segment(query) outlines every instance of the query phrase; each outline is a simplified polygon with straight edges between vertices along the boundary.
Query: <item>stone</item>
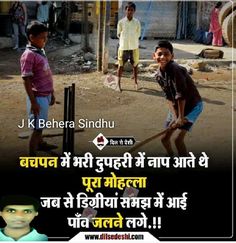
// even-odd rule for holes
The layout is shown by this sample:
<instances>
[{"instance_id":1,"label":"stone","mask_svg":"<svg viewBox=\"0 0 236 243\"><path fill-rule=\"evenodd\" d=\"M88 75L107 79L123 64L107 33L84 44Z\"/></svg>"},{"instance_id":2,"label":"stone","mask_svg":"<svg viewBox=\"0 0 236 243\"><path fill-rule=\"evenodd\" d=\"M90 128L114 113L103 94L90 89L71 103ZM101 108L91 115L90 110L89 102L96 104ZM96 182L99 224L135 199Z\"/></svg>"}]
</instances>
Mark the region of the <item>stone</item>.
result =
<instances>
[{"instance_id":1,"label":"stone","mask_svg":"<svg viewBox=\"0 0 236 243\"><path fill-rule=\"evenodd\" d=\"M96 60L96 56L92 53L88 52L84 54L84 59L87 63L87 61L92 61Z\"/></svg>"}]
</instances>

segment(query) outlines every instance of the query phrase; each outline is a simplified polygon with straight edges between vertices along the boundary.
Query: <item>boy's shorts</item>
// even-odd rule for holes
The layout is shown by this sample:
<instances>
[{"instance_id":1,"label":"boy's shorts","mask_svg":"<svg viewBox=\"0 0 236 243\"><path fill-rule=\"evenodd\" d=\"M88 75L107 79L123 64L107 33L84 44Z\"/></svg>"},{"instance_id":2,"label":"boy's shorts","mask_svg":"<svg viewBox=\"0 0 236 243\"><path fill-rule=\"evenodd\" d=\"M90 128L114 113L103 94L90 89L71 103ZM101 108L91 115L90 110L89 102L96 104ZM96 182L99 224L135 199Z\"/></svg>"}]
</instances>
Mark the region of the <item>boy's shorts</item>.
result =
<instances>
[{"instance_id":1,"label":"boy's shorts","mask_svg":"<svg viewBox=\"0 0 236 243\"><path fill-rule=\"evenodd\" d=\"M177 129L181 129L189 131L191 130L192 126L195 122L199 116L203 109L203 102L201 101L196 104L196 106L184 117L189 121L182 126ZM165 128L169 127L170 124L173 120L173 115L169 110L165 124Z\"/></svg>"},{"instance_id":2,"label":"boy's shorts","mask_svg":"<svg viewBox=\"0 0 236 243\"><path fill-rule=\"evenodd\" d=\"M118 53L118 60L119 66L123 67L122 66L129 60L130 60L130 62L135 68L138 65L139 61L139 49L137 48L138 49L130 50L120 50L119 48Z\"/></svg>"},{"instance_id":3,"label":"boy's shorts","mask_svg":"<svg viewBox=\"0 0 236 243\"><path fill-rule=\"evenodd\" d=\"M34 121L32 126L30 126L28 127L34 130L41 130L47 127L42 126L44 125L48 118L48 112L51 101L51 93L50 95L46 96L35 97L36 101L40 107L39 115L37 116L34 115L31 111L31 103L29 98L27 95L27 107L28 117L30 121Z\"/></svg>"}]
</instances>

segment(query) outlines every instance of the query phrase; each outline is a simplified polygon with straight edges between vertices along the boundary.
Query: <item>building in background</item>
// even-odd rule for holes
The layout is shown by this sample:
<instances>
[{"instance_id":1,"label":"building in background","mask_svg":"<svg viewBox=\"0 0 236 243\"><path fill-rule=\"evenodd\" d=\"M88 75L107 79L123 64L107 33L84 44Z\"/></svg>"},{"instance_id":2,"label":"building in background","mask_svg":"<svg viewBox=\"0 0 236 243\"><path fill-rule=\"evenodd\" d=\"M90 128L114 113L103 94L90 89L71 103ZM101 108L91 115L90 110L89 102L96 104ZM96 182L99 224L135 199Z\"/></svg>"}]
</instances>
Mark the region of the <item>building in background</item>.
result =
<instances>
[{"instance_id":1,"label":"building in background","mask_svg":"<svg viewBox=\"0 0 236 243\"><path fill-rule=\"evenodd\" d=\"M141 36L142 39L147 38L184 39L192 39L197 29L208 31L210 19L209 18L211 10L215 3L214 1L134 1L137 6L136 17L140 20L142 29ZM89 33L97 31L98 10L97 5L99 1L87 1L87 11L85 14L83 1L71 1L69 5L70 6L69 27L69 32L81 34L83 32L84 24L84 15L87 14ZM12 34L10 19L8 13L10 6L10 1L0 1L0 49L5 45L1 45L1 38L10 38ZM116 28L118 20L122 18L124 14L125 1L111 1L110 22L110 35L112 38L116 38ZM53 19L56 30L60 32L65 31L65 22L67 11L66 12L64 6L67 1L53 1L55 6L53 9L55 15ZM35 19L36 9L36 1L25 1L29 15L29 19ZM228 2L224 1L223 4Z\"/></svg>"}]
</instances>

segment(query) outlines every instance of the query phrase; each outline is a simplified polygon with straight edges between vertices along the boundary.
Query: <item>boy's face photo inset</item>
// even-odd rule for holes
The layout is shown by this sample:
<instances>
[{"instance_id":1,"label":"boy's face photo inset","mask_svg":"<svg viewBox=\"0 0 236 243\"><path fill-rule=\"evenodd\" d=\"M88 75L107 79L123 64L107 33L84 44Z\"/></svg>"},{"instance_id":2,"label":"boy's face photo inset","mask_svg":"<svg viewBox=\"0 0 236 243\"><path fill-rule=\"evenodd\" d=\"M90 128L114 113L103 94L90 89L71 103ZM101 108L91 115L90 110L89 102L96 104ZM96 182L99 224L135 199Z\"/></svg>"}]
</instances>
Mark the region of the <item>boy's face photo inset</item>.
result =
<instances>
[{"instance_id":1,"label":"boy's face photo inset","mask_svg":"<svg viewBox=\"0 0 236 243\"><path fill-rule=\"evenodd\" d=\"M38 212L36 212L33 205L7 205L0 214L4 220L8 228L16 229L20 229L28 227L31 222L38 214Z\"/></svg>"},{"instance_id":2,"label":"boy's face photo inset","mask_svg":"<svg viewBox=\"0 0 236 243\"><path fill-rule=\"evenodd\" d=\"M4 222L4 226L0 226L0 241L48 241L47 235L39 233L35 228L31 226L31 224L35 217L38 216L38 210L40 206L39 201L35 198L29 196L23 195L8 195L0 198L0 216Z\"/></svg>"}]
</instances>

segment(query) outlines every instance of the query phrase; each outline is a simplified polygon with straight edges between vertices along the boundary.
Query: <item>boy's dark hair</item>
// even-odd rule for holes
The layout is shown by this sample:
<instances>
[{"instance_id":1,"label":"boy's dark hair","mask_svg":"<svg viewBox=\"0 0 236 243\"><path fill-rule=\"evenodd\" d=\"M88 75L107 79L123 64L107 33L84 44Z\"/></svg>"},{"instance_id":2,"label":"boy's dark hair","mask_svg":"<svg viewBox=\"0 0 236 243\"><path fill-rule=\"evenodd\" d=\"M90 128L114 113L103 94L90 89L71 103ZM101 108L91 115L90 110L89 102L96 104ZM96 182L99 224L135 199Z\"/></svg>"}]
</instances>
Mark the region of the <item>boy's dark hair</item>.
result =
<instances>
[{"instance_id":1,"label":"boy's dark hair","mask_svg":"<svg viewBox=\"0 0 236 243\"><path fill-rule=\"evenodd\" d=\"M29 25L27 27L26 32L28 40L29 40L29 36L31 35L35 36L39 35L39 34L44 32L48 32L48 30L47 26L42 23L38 21L31 21Z\"/></svg>"},{"instance_id":2,"label":"boy's dark hair","mask_svg":"<svg viewBox=\"0 0 236 243\"><path fill-rule=\"evenodd\" d=\"M136 9L136 7L135 3L131 2L128 2L125 7L125 11L127 8L133 8L135 12Z\"/></svg>"},{"instance_id":3,"label":"boy's dark hair","mask_svg":"<svg viewBox=\"0 0 236 243\"><path fill-rule=\"evenodd\" d=\"M173 53L173 47L171 43L169 41L165 40L161 40L161 42L160 40L155 48L155 52L156 52L158 48L165 48L169 50L172 55Z\"/></svg>"},{"instance_id":4,"label":"boy's dark hair","mask_svg":"<svg viewBox=\"0 0 236 243\"><path fill-rule=\"evenodd\" d=\"M222 3L223 2L217 2L215 6L215 8L217 8L221 7Z\"/></svg>"},{"instance_id":5,"label":"boy's dark hair","mask_svg":"<svg viewBox=\"0 0 236 243\"><path fill-rule=\"evenodd\" d=\"M4 208L9 205L33 205L36 212L37 212L40 206L40 205L39 201L35 198L29 196L23 195L5 195L7 196L3 196L0 200L0 211L3 211Z\"/></svg>"}]
</instances>

